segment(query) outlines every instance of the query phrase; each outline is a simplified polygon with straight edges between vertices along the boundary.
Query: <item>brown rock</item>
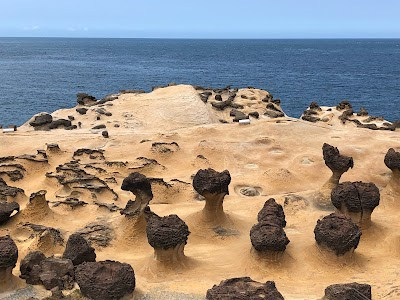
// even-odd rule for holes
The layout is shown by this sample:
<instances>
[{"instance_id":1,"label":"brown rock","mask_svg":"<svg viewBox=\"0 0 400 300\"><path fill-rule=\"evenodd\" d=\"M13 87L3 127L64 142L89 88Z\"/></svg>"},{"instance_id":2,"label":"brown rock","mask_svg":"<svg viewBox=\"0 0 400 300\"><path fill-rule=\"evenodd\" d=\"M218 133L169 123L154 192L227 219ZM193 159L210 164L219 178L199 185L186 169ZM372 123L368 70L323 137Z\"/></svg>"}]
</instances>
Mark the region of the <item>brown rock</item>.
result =
<instances>
[{"instance_id":1,"label":"brown rock","mask_svg":"<svg viewBox=\"0 0 400 300\"><path fill-rule=\"evenodd\" d=\"M265 283L256 282L249 277L242 277L240 278L235 278L229 279L222 281L219 285L215 285L207 291L206 298L208 300L259 300L263 299L268 300L284 300L283 296L279 292L276 287L274 281L268 281Z\"/></svg>"},{"instance_id":2,"label":"brown rock","mask_svg":"<svg viewBox=\"0 0 400 300\"><path fill-rule=\"evenodd\" d=\"M255 250L262 252L266 251L271 252L283 252L286 248L287 244L290 242L281 226L277 225L273 222L266 221L262 221L252 227L250 231L250 236L251 242Z\"/></svg>"},{"instance_id":3,"label":"brown rock","mask_svg":"<svg viewBox=\"0 0 400 300\"><path fill-rule=\"evenodd\" d=\"M342 174L348 170L349 168L353 168L354 164L353 159L350 157L342 155L340 155L339 151L337 148L330 145L326 143L324 143L322 148L323 150L323 156L325 163L334 173L336 172Z\"/></svg>"},{"instance_id":4,"label":"brown rock","mask_svg":"<svg viewBox=\"0 0 400 300\"><path fill-rule=\"evenodd\" d=\"M11 217L10 217L11 215L14 211L19 212L20 208L19 204L16 202L6 203L8 202L0 202L0 225L7 222Z\"/></svg>"},{"instance_id":5,"label":"brown rock","mask_svg":"<svg viewBox=\"0 0 400 300\"><path fill-rule=\"evenodd\" d=\"M390 148L385 156L384 161L385 165L390 169L393 171L396 170L400 171L400 152L396 152L393 148Z\"/></svg>"},{"instance_id":6,"label":"brown rock","mask_svg":"<svg viewBox=\"0 0 400 300\"><path fill-rule=\"evenodd\" d=\"M325 295L323 300L355 300L359 299L366 300L371 300L372 298L371 286L367 284L361 284L354 282L353 283L341 284L336 284L328 286L325 290Z\"/></svg>"},{"instance_id":7,"label":"brown rock","mask_svg":"<svg viewBox=\"0 0 400 300\"><path fill-rule=\"evenodd\" d=\"M258 216L258 222L267 221L282 227L286 227L285 215L283 209L281 205L276 203L275 199L271 198L270 197L265 203L262 209L259 211Z\"/></svg>"},{"instance_id":8,"label":"brown rock","mask_svg":"<svg viewBox=\"0 0 400 300\"><path fill-rule=\"evenodd\" d=\"M154 214L153 213L147 222L147 226L146 230L149 243L153 248L158 249L165 249L174 248L178 245L187 243L187 240L190 233L188 227L184 221L180 219L177 215L171 215L163 217L160 217Z\"/></svg>"},{"instance_id":9,"label":"brown rock","mask_svg":"<svg viewBox=\"0 0 400 300\"><path fill-rule=\"evenodd\" d=\"M133 268L128 264L115 261L105 260L107 261L95 262L86 262L76 267L75 276L77 282L83 295L91 299L102 300L118 300L128 294L133 292L135 288L135 276Z\"/></svg>"},{"instance_id":10,"label":"brown rock","mask_svg":"<svg viewBox=\"0 0 400 300\"><path fill-rule=\"evenodd\" d=\"M46 259L45 255L42 252L38 251L35 251L28 253L28 255L21 261L20 266L20 274L21 272L20 278L25 279L27 283L28 284L37 285L41 284L40 278L39 277L41 269L40 266L41 262Z\"/></svg>"},{"instance_id":11,"label":"brown rock","mask_svg":"<svg viewBox=\"0 0 400 300\"><path fill-rule=\"evenodd\" d=\"M52 258L47 258L40 263L40 273L39 278L42 283L47 290L50 290L56 287L62 290L66 289L68 290L73 288L74 280L74 267L71 260L51 257Z\"/></svg>"},{"instance_id":12,"label":"brown rock","mask_svg":"<svg viewBox=\"0 0 400 300\"><path fill-rule=\"evenodd\" d=\"M96 259L95 249L89 245L85 238L81 235L75 233L70 236L67 242L65 252L64 250L63 257L65 259L70 259L74 266L78 265L84 262L94 262Z\"/></svg>"},{"instance_id":13,"label":"brown rock","mask_svg":"<svg viewBox=\"0 0 400 300\"><path fill-rule=\"evenodd\" d=\"M323 246L334 252L337 256L341 256L350 251L356 249L359 243L361 235L361 231L358 226L351 221L351 219L341 214L333 213L325 217L321 220L318 220L316 226L314 230L315 238L318 245Z\"/></svg>"},{"instance_id":14,"label":"brown rock","mask_svg":"<svg viewBox=\"0 0 400 300\"><path fill-rule=\"evenodd\" d=\"M214 194L229 194L228 187L231 181L231 178L228 170L224 170L223 172L218 172L213 169L209 168L210 169L202 169L197 172L193 179L193 187L199 194L204 196L205 191L206 192Z\"/></svg>"},{"instance_id":15,"label":"brown rock","mask_svg":"<svg viewBox=\"0 0 400 300\"><path fill-rule=\"evenodd\" d=\"M18 258L18 249L15 243L9 235L0 237L0 269L8 269L12 270L15 266L17 262Z\"/></svg>"}]
</instances>

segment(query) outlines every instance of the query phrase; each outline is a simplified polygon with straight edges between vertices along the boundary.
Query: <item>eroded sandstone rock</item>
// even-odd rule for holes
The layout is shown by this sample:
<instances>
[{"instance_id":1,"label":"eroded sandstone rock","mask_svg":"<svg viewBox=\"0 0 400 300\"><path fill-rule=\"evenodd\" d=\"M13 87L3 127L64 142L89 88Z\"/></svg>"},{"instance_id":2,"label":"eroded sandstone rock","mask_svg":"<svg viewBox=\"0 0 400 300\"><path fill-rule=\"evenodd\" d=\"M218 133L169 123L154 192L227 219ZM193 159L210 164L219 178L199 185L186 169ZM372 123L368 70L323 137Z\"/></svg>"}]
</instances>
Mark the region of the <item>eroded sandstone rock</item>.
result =
<instances>
[{"instance_id":1,"label":"eroded sandstone rock","mask_svg":"<svg viewBox=\"0 0 400 300\"><path fill-rule=\"evenodd\" d=\"M64 250L63 257L65 259L70 259L74 266L78 265L84 262L94 262L96 259L95 249L89 245L89 244L83 236L75 233L70 236L67 242L65 252Z\"/></svg>"},{"instance_id":2,"label":"eroded sandstone rock","mask_svg":"<svg viewBox=\"0 0 400 300\"><path fill-rule=\"evenodd\" d=\"M361 230L357 225L353 223L351 219L342 214L333 213L325 217L321 220L318 220L316 226L314 230L315 238L318 245L323 249L327 249L333 252L338 256L342 256L349 252L353 252L357 247L359 243L361 235Z\"/></svg>"},{"instance_id":3,"label":"eroded sandstone rock","mask_svg":"<svg viewBox=\"0 0 400 300\"><path fill-rule=\"evenodd\" d=\"M163 262L179 262L184 256L184 249L190 232L185 222L176 215L171 215L163 217L160 217L153 213L149 213L146 230L149 244L154 248L154 256L156 260Z\"/></svg>"},{"instance_id":4,"label":"eroded sandstone rock","mask_svg":"<svg viewBox=\"0 0 400 300\"><path fill-rule=\"evenodd\" d=\"M335 284L328 286L325 290L325 294L323 300L348 300L352 299L357 300L355 299L371 300L372 298L371 286L367 284L361 284L354 282L353 283L341 284Z\"/></svg>"},{"instance_id":5,"label":"eroded sandstone rock","mask_svg":"<svg viewBox=\"0 0 400 300\"><path fill-rule=\"evenodd\" d=\"M133 268L128 264L115 261L105 260L107 261L95 262L86 262L77 266L75 273L76 282L77 282L83 295L91 299L102 300L119 300L124 296L133 292L135 288L135 276Z\"/></svg>"},{"instance_id":6,"label":"eroded sandstone rock","mask_svg":"<svg viewBox=\"0 0 400 300\"><path fill-rule=\"evenodd\" d=\"M254 300L263 299L284 300L284 298L280 292L277 289L274 281L268 281L265 283L256 282L249 277L242 277L240 278L233 278L222 281L219 285L215 285L207 291L206 298L208 300Z\"/></svg>"},{"instance_id":7,"label":"eroded sandstone rock","mask_svg":"<svg viewBox=\"0 0 400 300\"><path fill-rule=\"evenodd\" d=\"M354 223L365 228L369 226L371 218L371 215L376 206L378 206L380 201L380 192L376 185L372 183L356 182L345 182L337 185L332 191L331 197L332 203L340 212L350 217Z\"/></svg>"},{"instance_id":8,"label":"eroded sandstone rock","mask_svg":"<svg viewBox=\"0 0 400 300\"><path fill-rule=\"evenodd\" d=\"M225 217L223 209L223 201L225 196L229 194L228 188L231 181L230 173L227 169L222 172L218 172L213 169L209 168L207 169L200 169L196 174L193 179L193 186L196 191L205 198L206 202L205 206L203 210L203 216L205 219L205 221L222 221Z\"/></svg>"},{"instance_id":9,"label":"eroded sandstone rock","mask_svg":"<svg viewBox=\"0 0 400 300\"><path fill-rule=\"evenodd\" d=\"M318 195L316 198L316 204L322 207L331 207L331 193L333 188L337 186L342 175L344 173L354 166L354 163L352 157L341 155L338 149L326 143L324 143L322 148L323 152L323 157L326 165L332 172L332 174L328 181L326 182L320 190Z\"/></svg>"}]
</instances>

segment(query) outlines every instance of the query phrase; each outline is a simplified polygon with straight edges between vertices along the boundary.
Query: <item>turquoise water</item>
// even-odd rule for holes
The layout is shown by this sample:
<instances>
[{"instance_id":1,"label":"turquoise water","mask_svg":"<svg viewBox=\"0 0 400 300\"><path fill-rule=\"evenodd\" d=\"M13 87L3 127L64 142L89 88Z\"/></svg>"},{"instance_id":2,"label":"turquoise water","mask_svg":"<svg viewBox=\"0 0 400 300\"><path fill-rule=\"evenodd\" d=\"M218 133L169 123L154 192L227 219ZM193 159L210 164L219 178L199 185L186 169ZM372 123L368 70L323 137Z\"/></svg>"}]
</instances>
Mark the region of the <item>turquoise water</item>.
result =
<instances>
[{"instance_id":1,"label":"turquoise water","mask_svg":"<svg viewBox=\"0 0 400 300\"><path fill-rule=\"evenodd\" d=\"M22 38L0 38L0 124L22 124L34 114L43 111L49 112L62 108L76 106L76 92L87 92L99 98L122 89L143 89L150 91L152 86L174 82L216 87L231 85L235 87L252 86L268 90L277 98L281 98L283 108L288 115L298 118L312 100L322 105L336 105L341 99L349 99L356 109L364 105L372 115L381 115L392 121L400 119L400 40L393 39L369 40L214 40L114 39Z\"/></svg>"}]
</instances>

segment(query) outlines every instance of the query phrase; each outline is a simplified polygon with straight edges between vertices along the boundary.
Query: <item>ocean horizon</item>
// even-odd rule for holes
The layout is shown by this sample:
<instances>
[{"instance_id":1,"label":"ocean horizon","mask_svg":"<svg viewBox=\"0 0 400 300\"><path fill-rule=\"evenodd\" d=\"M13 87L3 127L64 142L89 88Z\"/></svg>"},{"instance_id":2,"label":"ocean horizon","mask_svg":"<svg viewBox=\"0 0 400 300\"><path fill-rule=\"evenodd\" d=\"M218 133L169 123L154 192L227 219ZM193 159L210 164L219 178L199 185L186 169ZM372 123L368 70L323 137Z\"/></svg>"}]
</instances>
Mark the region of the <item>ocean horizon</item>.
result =
<instances>
[{"instance_id":1,"label":"ocean horizon","mask_svg":"<svg viewBox=\"0 0 400 300\"><path fill-rule=\"evenodd\" d=\"M251 39L107 38L22 38L0 37L0 125L22 124L35 114L43 111L50 112L63 108L75 107L77 92L85 92L100 98L124 89L140 89L151 91L152 86L165 85L170 82L215 87L243 87L252 86L266 90L282 100L282 108L290 117L299 117L313 100L324 106L334 106L342 100L347 99L352 103L355 111L364 106L372 116L381 116L390 121L400 120L400 67L400 39L392 38L373 39L360 38L344 39L334 38L312 39Z\"/></svg>"}]
</instances>

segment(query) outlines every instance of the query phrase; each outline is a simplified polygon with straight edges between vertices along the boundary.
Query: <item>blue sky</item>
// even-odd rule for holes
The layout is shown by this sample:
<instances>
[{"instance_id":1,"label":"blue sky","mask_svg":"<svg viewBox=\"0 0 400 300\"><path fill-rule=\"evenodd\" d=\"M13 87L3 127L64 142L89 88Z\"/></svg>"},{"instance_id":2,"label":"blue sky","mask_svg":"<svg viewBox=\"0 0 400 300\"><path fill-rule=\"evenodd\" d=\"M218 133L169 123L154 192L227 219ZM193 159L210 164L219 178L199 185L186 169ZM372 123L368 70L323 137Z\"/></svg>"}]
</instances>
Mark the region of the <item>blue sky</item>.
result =
<instances>
[{"instance_id":1,"label":"blue sky","mask_svg":"<svg viewBox=\"0 0 400 300\"><path fill-rule=\"evenodd\" d=\"M23 36L96 37L146 37L195 38L325 38L356 37L362 38L373 37L391 37L400 38L400 0L275 0L212 0L195 1L187 0L144 0L140 1L130 0L0 0L0 36Z\"/></svg>"}]
</instances>

